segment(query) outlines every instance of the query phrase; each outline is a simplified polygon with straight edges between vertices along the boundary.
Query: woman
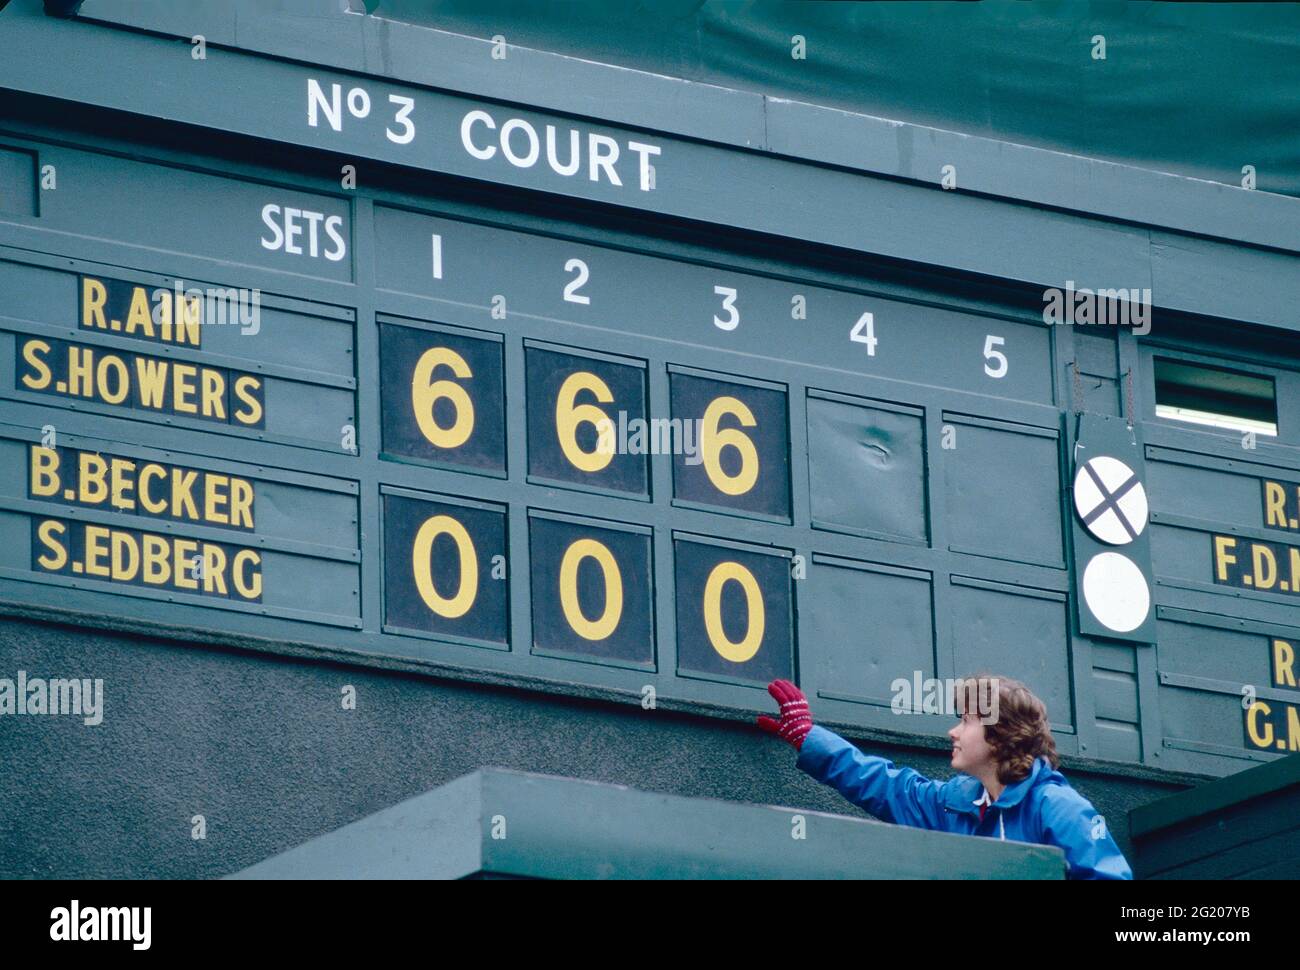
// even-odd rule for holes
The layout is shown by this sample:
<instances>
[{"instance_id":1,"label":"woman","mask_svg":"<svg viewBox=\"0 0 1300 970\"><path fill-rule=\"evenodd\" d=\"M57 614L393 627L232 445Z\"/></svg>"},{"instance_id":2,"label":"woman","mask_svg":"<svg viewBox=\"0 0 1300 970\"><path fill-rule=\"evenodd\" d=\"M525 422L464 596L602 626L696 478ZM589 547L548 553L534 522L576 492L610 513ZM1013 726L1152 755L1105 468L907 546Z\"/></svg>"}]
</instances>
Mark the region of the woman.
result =
<instances>
[{"instance_id":1,"label":"woman","mask_svg":"<svg viewBox=\"0 0 1300 970\"><path fill-rule=\"evenodd\" d=\"M885 758L866 755L835 733L813 724L805 695L790 681L774 680L767 689L781 707L780 720L758 717L759 726L792 744L799 753L797 766L882 820L907 826L1059 846L1065 852L1069 879L1132 879L1132 871L1094 807L1055 770L1059 762L1044 705L1024 684L1011 679L980 677L977 684L991 703L968 703L978 681L970 678L966 691L953 691L960 722L947 733L953 744L951 765L960 773L946 782L931 781L909 767L898 768ZM992 715L992 723L984 723L978 712L987 708Z\"/></svg>"}]
</instances>

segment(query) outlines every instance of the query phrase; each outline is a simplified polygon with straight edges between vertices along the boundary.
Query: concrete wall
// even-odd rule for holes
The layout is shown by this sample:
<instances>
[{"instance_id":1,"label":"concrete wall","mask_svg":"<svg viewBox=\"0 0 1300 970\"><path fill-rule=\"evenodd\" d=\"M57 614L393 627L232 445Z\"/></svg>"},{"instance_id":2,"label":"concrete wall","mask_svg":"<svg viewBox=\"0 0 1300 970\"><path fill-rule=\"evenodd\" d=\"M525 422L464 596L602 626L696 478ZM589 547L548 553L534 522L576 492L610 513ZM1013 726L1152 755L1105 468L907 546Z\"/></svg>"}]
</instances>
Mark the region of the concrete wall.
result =
<instances>
[{"instance_id":1,"label":"concrete wall","mask_svg":"<svg viewBox=\"0 0 1300 970\"><path fill-rule=\"evenodd\" d=\"M30 621L0 618L0 677L90 677L104 680L104 717L96 727L72 716L3 716L0 727L0 877L190 878L225 875L485 765L581 777L683 795L785 805L846 814L863 814L833 791L796 770L790 748L741 723L537 693ZM1178 787L1069 771L1064 772L1106 817L1124 853L1128 854L1127 810ZM952 774L941 754L871 746L867 748L941 779ZM350 683L358 691L355 711L342 710L340 689ZM191 816L206 817L207 839L191 838Z\"/></svg>"}]
</instances>

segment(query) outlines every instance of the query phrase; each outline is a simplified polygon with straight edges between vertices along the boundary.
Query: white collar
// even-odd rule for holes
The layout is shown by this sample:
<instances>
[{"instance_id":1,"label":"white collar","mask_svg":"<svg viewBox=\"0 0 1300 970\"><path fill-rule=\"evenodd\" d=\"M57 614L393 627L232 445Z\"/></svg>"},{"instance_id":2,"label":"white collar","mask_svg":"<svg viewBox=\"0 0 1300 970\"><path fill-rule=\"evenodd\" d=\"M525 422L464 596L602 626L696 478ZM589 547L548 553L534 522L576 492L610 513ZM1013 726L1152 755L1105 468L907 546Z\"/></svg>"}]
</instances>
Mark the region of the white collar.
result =
<instances>
[{"instance_id":1,"label":"white collar","mask_svg":"<svg viewBox=\"0 0 1300 970\"><path fill-rule=\"evenodd\" d=\"M981 797L972 803L977 806L981 805L988 806L992 804L992 800L989 791L985 787ZM999 822L999 838L1005 841L1004 811L1000 811L998 816Z\"/></svg>"}]
</instances>

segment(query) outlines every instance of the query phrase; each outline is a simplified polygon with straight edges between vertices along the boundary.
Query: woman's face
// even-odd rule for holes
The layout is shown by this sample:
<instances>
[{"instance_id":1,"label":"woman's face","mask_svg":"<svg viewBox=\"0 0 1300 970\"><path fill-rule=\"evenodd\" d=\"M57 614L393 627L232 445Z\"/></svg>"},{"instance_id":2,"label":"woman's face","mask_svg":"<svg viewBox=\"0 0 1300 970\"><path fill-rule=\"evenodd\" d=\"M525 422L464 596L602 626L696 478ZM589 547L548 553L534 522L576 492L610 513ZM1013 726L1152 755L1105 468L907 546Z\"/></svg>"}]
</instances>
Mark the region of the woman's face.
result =
<instances>
[{"instance_id":1,"label":"woman's face","mask_svg":"<svg viewBox=\"0 0 1300 970\"><path fill-rule=\"evenodd\" d=\"M951 765L956 770L973 775L994 762L994 751L985 739L984 725L976 715L968 711L961 715L958 724L947 732L953 744Z\"/></svg>"}]
</instances>

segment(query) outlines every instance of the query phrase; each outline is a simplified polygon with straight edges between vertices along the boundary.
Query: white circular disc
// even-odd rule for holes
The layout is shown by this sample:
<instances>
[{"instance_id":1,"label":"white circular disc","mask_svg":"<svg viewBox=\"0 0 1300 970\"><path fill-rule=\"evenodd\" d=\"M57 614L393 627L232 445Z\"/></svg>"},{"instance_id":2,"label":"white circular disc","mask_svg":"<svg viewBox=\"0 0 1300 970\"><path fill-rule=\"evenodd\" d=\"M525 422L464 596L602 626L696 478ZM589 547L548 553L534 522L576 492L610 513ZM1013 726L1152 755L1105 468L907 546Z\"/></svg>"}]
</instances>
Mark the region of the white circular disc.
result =
<instances>
[{"instance_id":1,"label":"white circular disc","mask_svg":"<svg viewBox=\"0 0 1300 970\"><path fill-rule=\"evenodd\" d=\"M1085 568L1082 586L1085 601L1095 617L1107 628L1123 634L1138 628L1146 620L1150 607L1150 590L1140 568L1128 558L1118 553L1104 552L1093 557Z\"/></svg>"},{"instance_id":2,"label":"white circular disc","mask_svg":"<svg viewBox=\"0 0 1300 970\"><path fill-rule=\"evenodd\" d=\"M1097 456L1080 466L1074 480L1073 493L1075 508L1088 531L1099 540L1111 545L1122 545L1134 541L1146 526L1149 512L1145 490L1132 469L1122 461L1108 456Z\"/></svg>"}]
</instances>

